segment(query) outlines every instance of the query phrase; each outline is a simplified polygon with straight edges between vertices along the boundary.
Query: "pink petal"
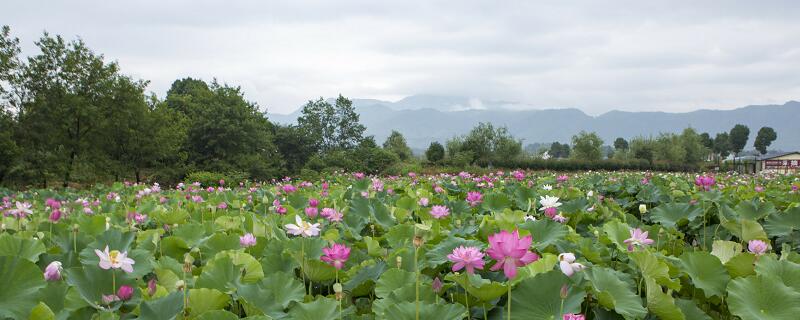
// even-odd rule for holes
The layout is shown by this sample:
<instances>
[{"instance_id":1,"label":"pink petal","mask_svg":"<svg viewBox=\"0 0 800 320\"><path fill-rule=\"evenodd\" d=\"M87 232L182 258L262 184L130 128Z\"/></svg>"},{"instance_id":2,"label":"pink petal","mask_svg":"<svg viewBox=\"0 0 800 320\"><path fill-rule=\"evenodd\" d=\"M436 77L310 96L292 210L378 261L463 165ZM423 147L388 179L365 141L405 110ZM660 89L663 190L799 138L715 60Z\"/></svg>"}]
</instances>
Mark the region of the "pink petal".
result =
<instances>
[{"instance_id":1,"label":"pink petal","mask_svg":"<svg viewBox=\"0 0 800 320\"><path fill-rule=\"evenodd\" d=\"M508 262L504 264L504 274L505 274L507 278L512 279L516 276L517 272L517 266L513 263L508 263Z\"/></svg>"},{"instance_id":2,"label":"pink petal","mask_svg":"<svg viewBox=\"0 0 800 320\"><path fill-rule=\"evenodd\" d=\"M569 263L565 261L561 261L559 264L559 266L561 270L564 274L568 276L572 276L574 274L574 270L573 269Z\"/></svg>"}]
</instances>

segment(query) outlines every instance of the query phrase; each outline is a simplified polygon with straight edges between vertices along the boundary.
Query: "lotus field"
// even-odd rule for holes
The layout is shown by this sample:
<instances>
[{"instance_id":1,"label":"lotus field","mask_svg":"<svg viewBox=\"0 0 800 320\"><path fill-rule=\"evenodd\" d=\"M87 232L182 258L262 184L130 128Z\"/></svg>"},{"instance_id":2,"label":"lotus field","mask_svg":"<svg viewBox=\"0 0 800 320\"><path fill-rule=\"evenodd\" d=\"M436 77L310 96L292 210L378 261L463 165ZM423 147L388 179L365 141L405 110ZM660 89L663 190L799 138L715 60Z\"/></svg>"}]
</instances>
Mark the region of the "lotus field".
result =
<instances>
[{"instance_id":1,"label":"lotus field","mask_svg":"<svg viewBox=\"0 0 800 320\"><path fill-rule=\"evenodd\" d=\"M337 174L319 182L290 180L229 185L222 181L212 186L189 182L168 188L157 185L117 184L82 190L6 192L0 209L3 213L0 237L0 318L35 319L607 319L800 319L800 195L797 175L750 176L731 174L703 175L668 173L595 173L560 174L516 171L474 175L468 173L375 178L361 174Z\"/></svg>"}]
</instances>

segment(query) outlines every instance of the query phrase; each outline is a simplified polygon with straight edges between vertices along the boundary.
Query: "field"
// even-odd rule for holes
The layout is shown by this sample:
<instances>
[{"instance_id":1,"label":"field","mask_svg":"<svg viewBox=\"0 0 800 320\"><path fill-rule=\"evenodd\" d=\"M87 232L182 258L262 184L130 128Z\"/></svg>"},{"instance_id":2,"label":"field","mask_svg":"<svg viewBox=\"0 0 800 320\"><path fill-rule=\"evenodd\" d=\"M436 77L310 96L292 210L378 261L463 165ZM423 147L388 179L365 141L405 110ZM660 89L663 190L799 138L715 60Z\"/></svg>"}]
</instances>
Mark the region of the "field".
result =
<instances>
[{"instance_id":1,"label":"field","mask_svg":"<svg viewBox=\"0 0 800 320\"><path fill-rule=\"evenodd\" d=\"M632 319L796 319L800 313L800 195L797 175L733 175L699 176L679 173L591 172L564 174L513 171L474 176L469 173L391 177L338 174L321 181L284 180L261 184L251 183L182 184L169 188L156 185L117 184L82 190L5 192L0 238L0 317L23 319L459 319Z\"/></svg>"}]
</instances>

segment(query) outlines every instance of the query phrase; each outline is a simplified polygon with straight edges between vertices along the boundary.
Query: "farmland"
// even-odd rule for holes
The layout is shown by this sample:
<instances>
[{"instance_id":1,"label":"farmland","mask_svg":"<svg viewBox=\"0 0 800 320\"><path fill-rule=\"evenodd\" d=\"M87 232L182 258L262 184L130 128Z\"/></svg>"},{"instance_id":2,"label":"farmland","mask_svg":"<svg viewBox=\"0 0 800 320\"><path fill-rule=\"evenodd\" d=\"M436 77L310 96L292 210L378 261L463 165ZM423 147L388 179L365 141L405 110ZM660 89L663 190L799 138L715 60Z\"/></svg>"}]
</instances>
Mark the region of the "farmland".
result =
<instances>
[{"instance_id":1,"label":"farmland","mask_svg":"<svg viewBox=\"0 0 800 320\"><path fill-rule=\"evenodd\" d=\"M469 173L378 177L361 174L335 174L318 181L285 180L262 183L220 181L211 185L188 182L173 187L124 183L87 189L4 191L0 247L0 317L42 319L92 318L107 319L466 319L718 319L795 319L800 309L800 232L800 181L794 175L699 175L678 173L590 172L565 174L514 171L475 175Z\"/></svg>"}]
</instances>

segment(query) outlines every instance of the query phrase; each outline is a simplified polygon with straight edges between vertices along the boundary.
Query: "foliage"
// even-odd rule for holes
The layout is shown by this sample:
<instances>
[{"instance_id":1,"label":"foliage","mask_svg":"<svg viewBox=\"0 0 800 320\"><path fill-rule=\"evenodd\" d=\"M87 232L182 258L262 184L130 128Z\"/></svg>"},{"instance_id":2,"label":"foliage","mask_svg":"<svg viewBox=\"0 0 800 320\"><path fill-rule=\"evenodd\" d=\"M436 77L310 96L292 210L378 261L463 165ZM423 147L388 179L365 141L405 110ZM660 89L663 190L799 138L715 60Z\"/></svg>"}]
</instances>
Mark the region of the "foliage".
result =
<instances>
[{"instance_id":1,"label":"foliage","mask_svg":"<svg viewBox=\"0 0 800 320\"><path fill-rule=\"evenodd\" d=\"M603 144L603 140L594 132L590 133L582 131L572 137L573 150L572 155L573 158L582 160L595 161L602 159L601 148Z\"/></svg>"},{"instance_id":2,"label":"foliage","mask_svg":"<svg viewBox=\"0 0 800 320\"><path fill-rule=\"evenodd\" d=\"M412 157L411 148L407 144L405 139L401 133L393 129L391 133L383 144L383 148L393 152L398 156L401 161L405 161Z\"/></svg>"},{"instance_id":3,"label":"foliage","mask_svg":"<svg viewBox=\"0 0 800 320\"><path fill-rule=\"evenodd\" d=\"M443 146L438 142L435 141L430 144L425 153L426 159L433 163L437 163L443 160L445 156L445 150Z\"/></svg>"},{"instance_id":4,"label":"foliage","mask_svg":"<svg viewBox=\"0 0 800 320\"><path fill-rule=\"evenodd\" d=\"M761 127L758 132L754 142L754 147L763 155L767 153L767 149L772 142L777 139L777 135L775 131L770 127Z\"/></svg>"}]
</instances>

